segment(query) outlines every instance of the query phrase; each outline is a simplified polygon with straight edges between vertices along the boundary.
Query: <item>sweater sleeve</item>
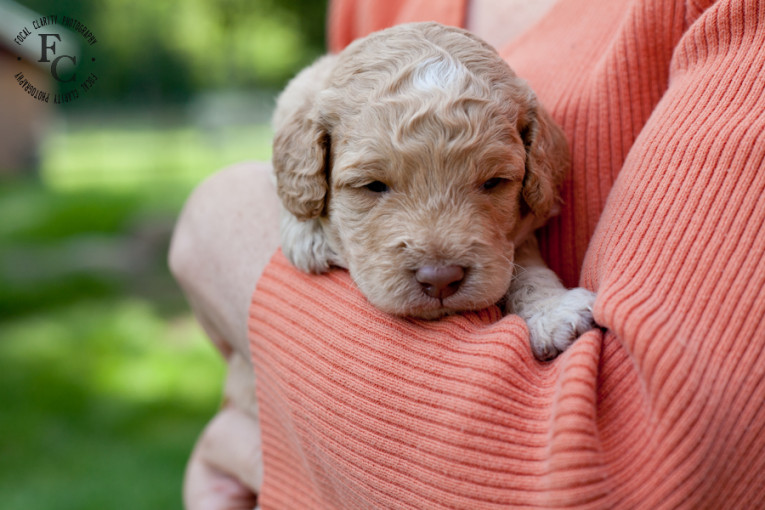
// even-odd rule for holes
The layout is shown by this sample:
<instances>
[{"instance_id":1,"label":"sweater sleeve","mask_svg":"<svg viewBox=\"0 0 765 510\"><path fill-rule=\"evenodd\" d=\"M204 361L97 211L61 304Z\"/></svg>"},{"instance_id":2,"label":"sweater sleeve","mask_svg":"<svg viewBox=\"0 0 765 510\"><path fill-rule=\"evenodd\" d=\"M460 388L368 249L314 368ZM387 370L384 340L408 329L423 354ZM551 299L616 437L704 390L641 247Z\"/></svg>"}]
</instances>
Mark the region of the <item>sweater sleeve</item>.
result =
<instances>
[{"instance_id":1,"label":"sweater sleeve","mask_svg":"<svg viewBox=\"0 0 765 510\"><path fill-rule=\"evenodd\" d=\"M610 457L615 459L630 451L630 483L636 486L632 497L698 508L749 508L762 506L765 449L765 229L765 1L719 1L691 25L673 53L668 88L632 148L615 183L590 246L583 269L584 283L598 290L595 318L609 330L608 341L625 356L623 370L630 373L639 390L637 408L641 429L616 432Z\"/></svg>"},{"instance_id":2,"label":"sweater sleeve","mask_svg":"<svg viewBox=\"0 0 765 510\"><path fill-rule=\"evenodd\" d=\"M253 295L249 327L262 424L265 474L260 502L263 508L441 508L496 509L512 507L607 508L757 508L765 498L765 199L765 0L720 0L712 5L668 0L632 0L626 16L609 0L600 2L614 20L615 36L604 28L602 41L610 53L593 64L595 93L557 101L579 85L577 77L558 68L559 81L532 76L529 80L572 137L574 166L567 205L601 215L596 227L588 220L582 232L594 232L584 257L580 281L599 292L594 314L606 332L590 331L554 362L540 365L531 355L524 323L516 316L500 318L495 308L430 322L391 317L370 308L343 270L318 277L299 273L277 252ZM613 172L594 199L578 186L594 160ZM643 87L633 62L666 55L665 73L648 76L653 88ZM598 53L562 37L550 48L566 65L566 52L594 59ZM586 2L570 1L551 14L560 25L578 30L573 16ZM677 28L671 43L661 40L664 21ZM637 36L632 27L651 27L655 36ZM591 98L593 117L578 115ZM609 194L603 213L601 197Z\"/></svg>"}]
</instances>

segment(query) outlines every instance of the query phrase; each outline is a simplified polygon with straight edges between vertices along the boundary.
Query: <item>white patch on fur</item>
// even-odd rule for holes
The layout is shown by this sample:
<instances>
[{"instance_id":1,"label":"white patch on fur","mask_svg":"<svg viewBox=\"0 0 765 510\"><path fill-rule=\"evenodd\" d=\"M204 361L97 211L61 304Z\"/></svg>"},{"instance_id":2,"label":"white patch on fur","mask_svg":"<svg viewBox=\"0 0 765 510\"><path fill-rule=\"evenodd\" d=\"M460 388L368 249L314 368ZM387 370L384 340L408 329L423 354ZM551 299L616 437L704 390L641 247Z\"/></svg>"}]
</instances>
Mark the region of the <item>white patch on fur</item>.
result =
<instances>
[{"instance_id":1,"label":"white patch on fur","mask_svg":"<svg viewBox=\"0 0 765 510\"><path fill-rule=\"evenodd\" d=\"M543 360L550 359L567 349L574 340L595 326L592 314L592 309L596 295L583 287L566 290L555 296L546 299L536 304L533 313L525 317L529 331L532 350L537 358Z\"/></svg>"},{"instance_id":2,"label":"white patch on fur","mask_svg":"<svg viewBox=\"0 0 765 510\"><path fill-rule=\"evenodd\" d=\"M435 89L446 90L453 89L462 82L467 71L463 65L448 57L444 56L425 60L417 66L417 68L413 74L412 84L417 90L428 91Z\"/></svg>"},{"instance_id":3,"label":"white patch on fur","mask_svg":"<svg viewBox=\"0 0 765 510\"><path fill-rule=\"evenodd\" d=\"M282 249L285 255L296 268L308 273L322 273L328 271L331 266L345 267L345 263L334 251L330 246L323 229L320 220L316 219L301 221L287 211L282 208L281 227L281 235Z\"/></svg>"}]
</instances>

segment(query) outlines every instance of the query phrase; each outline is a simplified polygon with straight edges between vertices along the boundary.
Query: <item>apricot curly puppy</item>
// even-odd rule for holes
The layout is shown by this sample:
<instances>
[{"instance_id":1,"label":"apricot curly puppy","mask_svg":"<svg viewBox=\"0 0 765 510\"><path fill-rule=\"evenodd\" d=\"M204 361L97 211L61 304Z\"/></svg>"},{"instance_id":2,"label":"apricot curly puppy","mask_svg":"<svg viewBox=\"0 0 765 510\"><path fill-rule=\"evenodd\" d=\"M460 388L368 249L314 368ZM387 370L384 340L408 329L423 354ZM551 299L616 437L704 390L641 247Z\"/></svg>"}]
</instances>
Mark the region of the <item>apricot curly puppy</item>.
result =
<instances>
[{"instance_id":1,"label":"apricot curly puppy","mask_svg":"<svg viewBox=\"0 0 765 510\"><path fill-rule=\"evenodd\" d=\"M542 261L532 232L558 211L558 189L569 163L566 139L528 87L487 44L466 31L433 23L402 25L376 33L354 43L338 55L324 57L298 75L280 96L274 118L275 135L273 160L278 192L283 205L282 242L285 255L301 270L320 273L332 266L346 267L371 304L389 313L432 319L454 312L479 309L498 302L527 321L534 355L548 360L564 350L578 335L592 327L591 305L595 295L583 289L566 290Z\"/></svg>"}]
</instances>

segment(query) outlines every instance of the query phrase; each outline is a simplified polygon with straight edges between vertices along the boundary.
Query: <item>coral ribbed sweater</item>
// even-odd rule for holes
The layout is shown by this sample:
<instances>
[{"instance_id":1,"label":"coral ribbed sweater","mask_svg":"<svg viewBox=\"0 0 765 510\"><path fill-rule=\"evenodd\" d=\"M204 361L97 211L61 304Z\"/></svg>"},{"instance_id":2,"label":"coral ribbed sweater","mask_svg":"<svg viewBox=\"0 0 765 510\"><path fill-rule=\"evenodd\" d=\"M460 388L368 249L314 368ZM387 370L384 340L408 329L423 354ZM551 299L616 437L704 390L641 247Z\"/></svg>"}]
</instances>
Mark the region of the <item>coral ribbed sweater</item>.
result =
<instances>
[{"instance_id":1,"label":"coral ribbed sweater","mask_svg":"<svg viewBox=\"0 0 765 510\"><path fill-rule=\"evenodd\" d=\"M605 508L765 508L765 0L562 0L536 27L501 50L504 57L528 81L564 129L572 146L573 168L564 190L565 209L542 233L545 258L570 286L580 283L599 292L594 316L608 330L587 333L556 361L542 365L532 358L523 322L513 315L500 320L496 308L430 323L391 317L370 308L343 270L319 277L300 274L278 253L261 278L251 306L250 334L261 408L265 470L261 501L263 509L463 508L550 507ZM440 2L433 12L425 1L370 2L335 2L331 40L335 49L370 31L395 22L431 19L453 24L463 23L464 2Z\"/></svg>"}]
</instances>

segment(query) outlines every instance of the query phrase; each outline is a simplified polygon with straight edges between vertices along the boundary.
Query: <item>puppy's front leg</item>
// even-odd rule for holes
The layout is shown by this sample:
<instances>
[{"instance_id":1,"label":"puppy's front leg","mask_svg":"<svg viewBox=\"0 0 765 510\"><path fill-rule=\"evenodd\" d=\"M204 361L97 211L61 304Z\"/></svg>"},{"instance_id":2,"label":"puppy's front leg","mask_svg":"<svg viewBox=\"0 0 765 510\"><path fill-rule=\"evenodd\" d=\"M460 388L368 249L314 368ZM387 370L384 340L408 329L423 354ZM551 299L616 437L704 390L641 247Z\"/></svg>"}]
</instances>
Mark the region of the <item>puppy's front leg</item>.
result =
<instances>
[{"instance_id":1,"label":"puppy's front leg","mask_svg":"<svg viewBox=\"0 0 765 510\"><path fill-rule=\"evenodd\" d=\"M318 217L303 221L299 220L289 212L283 209L282 212L280 229L283 252L293 265L304 272L317 274L327 272L331 266L346 267L345 263L331 246L321 221Z\"/></svg>"},{"instance_id":2,"label":"puppy's front leg","mask_svg":"<svg viewBox=\"0 0 765 510\"><path fill-rule=\"evenodd\" d=\"M530 335L531 348L536 358L543 361L552 359L565 350L577 337L595 326L592 316L592 307L595 297L594 293L583 288L567 289L563 286L555 273L547 267L541 257L536 239L532 236L515 251L516 270L506 299L506 313L513 313L519 315L526 321Z\"/></svg>"}]
</instances>

